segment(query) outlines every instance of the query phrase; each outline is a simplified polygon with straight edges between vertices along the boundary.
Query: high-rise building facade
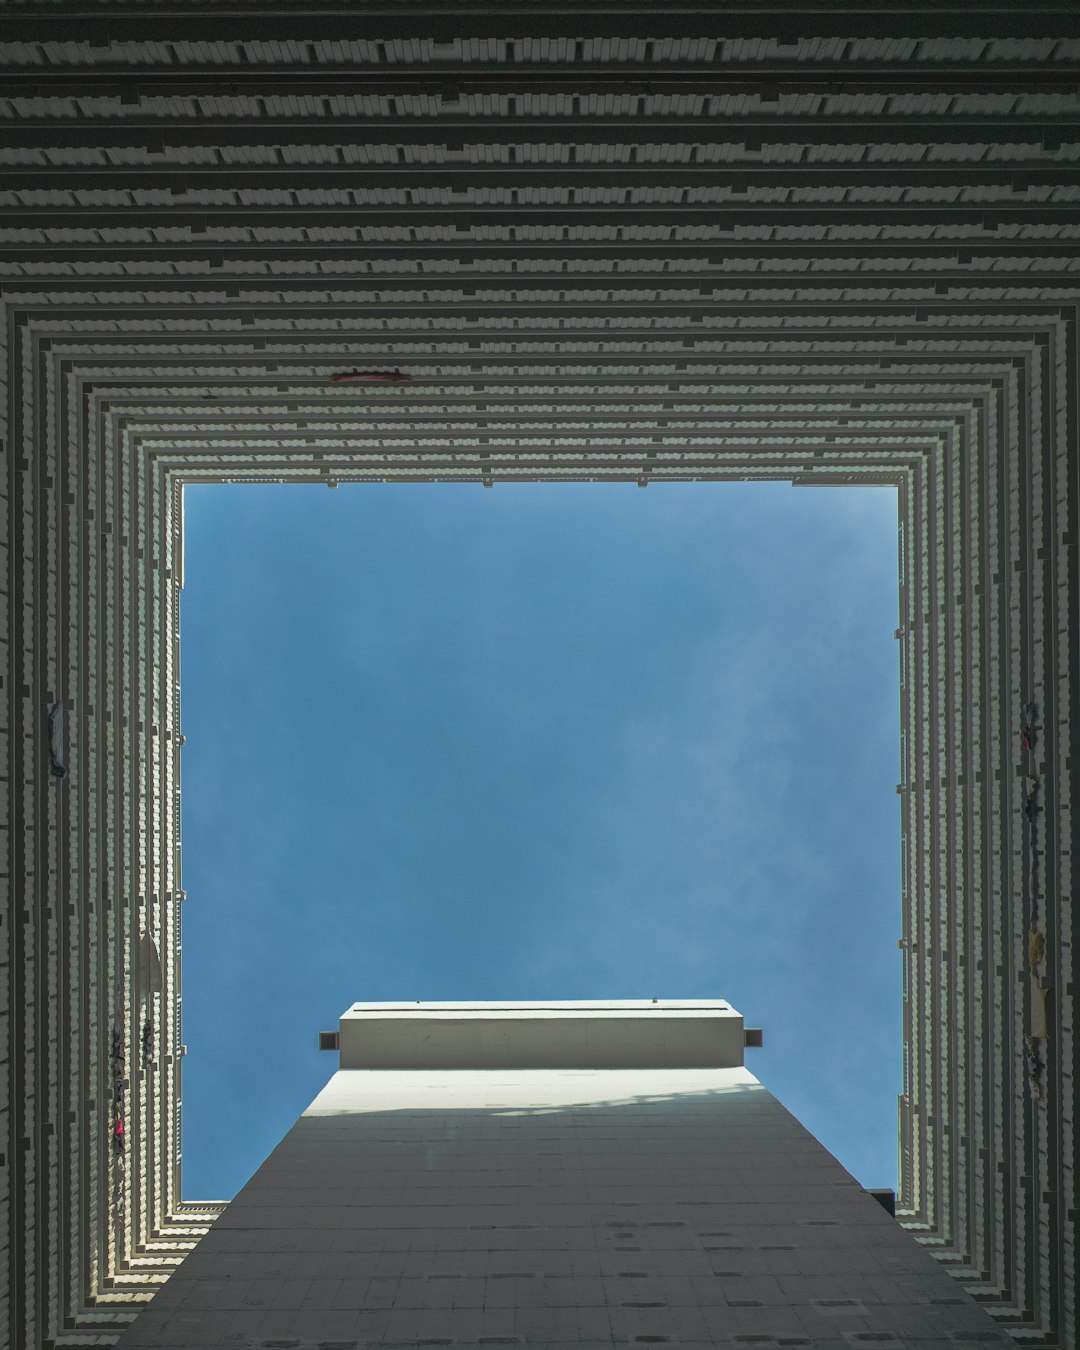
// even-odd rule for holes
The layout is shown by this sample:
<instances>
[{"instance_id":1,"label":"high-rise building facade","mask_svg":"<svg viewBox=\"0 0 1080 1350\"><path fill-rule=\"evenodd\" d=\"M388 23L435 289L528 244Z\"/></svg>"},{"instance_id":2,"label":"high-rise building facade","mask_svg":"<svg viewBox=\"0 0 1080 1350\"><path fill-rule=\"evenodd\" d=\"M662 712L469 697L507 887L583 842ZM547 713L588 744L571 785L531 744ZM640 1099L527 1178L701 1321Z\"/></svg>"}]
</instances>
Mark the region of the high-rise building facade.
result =
<instances>
[{"instance_id":1,"label":"high-rise building facade","mask_svg":"<svg viewBox=\"0 0 1080 1350\"><path fill-rule=\"evenodd\" d=\"M183 483L193 481L533 481L703 481L770 477L808 486L887 481L898 490L899 649L904 1071L898 1106L901 1222L1020 1340L1063 1347L1074 1340L1077 1283L1072 784L1080 750L1078 303L1080 299L1080 7L1054 0L811 6L797 0L736 3L415 4L75 4L30 0L1 13L0 282L3 304L4 538L0 540L7 811L1 1052L8 1083L0 1180L7 1219L0 1316L11 1346L85 1349L112 1341L221 1212L181 1199L181 912L185 901L181 866L179 648Z\"/></svg>"},{"instance_id":2,"label":"high-rise building facade","mask_svg":"<svg viewBox=\"0 0 1080 1350\"><path fill-rule=\"evenodd\" d=\"M359 1004L340 1019L340 1068L190 1257L120 1341L120 1350L192 1350L198 1346L226 1347L541 1346L548 1350L609 1350L614 1345L853 1347L875 1345L940 1350L960 1344L1010 1344L1007 1334L743 1067L744 1019L722 1001L643 1000L639 1002L498 1004Z\"/></svg>"}]
</instances>

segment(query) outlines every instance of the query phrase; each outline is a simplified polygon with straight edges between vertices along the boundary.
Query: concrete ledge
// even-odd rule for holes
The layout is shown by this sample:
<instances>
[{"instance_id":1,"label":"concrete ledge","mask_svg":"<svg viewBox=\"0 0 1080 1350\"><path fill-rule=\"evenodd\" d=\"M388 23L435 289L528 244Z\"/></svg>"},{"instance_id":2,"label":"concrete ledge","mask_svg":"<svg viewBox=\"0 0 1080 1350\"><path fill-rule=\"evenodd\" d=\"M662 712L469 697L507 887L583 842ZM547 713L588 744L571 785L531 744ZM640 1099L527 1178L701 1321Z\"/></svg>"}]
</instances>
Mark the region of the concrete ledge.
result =
<instances>
[{"instance_id":1,"label":"concrete ledge","mask_svg":"<svg viewBox=\"0 0 1080 1350\"><path fill-rule=\"evenodd\" d=\"M341 1069L619 1068L701 1068L734 1067L743 1065L744 1027L742 1015L719 1000L556 1001L507 1003L354 1004L340 1019L339 1051Z\"/></svg>"}]
</instances>

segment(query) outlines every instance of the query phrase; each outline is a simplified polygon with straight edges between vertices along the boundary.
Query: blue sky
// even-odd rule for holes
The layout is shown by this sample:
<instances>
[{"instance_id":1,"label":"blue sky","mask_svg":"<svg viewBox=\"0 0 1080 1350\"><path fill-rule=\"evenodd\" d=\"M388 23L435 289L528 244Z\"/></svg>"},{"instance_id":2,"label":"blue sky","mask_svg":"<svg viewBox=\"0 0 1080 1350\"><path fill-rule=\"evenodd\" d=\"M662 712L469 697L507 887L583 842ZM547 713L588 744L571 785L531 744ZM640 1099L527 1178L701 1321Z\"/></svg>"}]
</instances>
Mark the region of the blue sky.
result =
<instances>
[{"instance_id":1,"label":"blue sky","mask_svg":"<svg viewBox=\"0 0 1080 1350\"><path fill-rule=\"evenodd\" d=\"M748 1066L866 1186L895 1186L900 1049L899 872L896 501L892 488L793 489L789 484L536 485L190 486L185 491L185 589L182 600L184 927L184 1197L230 1199L307 1105L335 1066L316 1041L353 1000L724 996L766 1035Z\"/></svg>"}]
</instances>

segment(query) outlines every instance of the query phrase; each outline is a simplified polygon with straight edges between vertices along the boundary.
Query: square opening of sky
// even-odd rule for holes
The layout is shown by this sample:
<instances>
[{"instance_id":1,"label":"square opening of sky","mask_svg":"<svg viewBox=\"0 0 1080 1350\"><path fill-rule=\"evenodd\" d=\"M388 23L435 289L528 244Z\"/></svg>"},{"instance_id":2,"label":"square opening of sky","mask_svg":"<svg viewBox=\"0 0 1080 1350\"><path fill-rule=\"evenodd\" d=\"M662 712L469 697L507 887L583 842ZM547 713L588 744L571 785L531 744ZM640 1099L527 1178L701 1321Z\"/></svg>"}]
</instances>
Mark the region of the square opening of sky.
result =
<instances>
[{"instance_id":1,"label":"square opening of sky","mask_svg":"<svg viewBox=\"0 0 1080 1350\"><path fill-rule=\"evenodd\" d=\"M184 1040L184 1198L230 1199L323 1085L335 1063L316 1049L317 1037L353 1000L724 996L766 1035L747 1065L866 1186L896 1186L896 1098L901 1085L900 829L898 820L897 492L882 486L804 492L779 483L691 485L461 485L189 485L185 493L186 574L183 601Z\"/></svg>"}]
</instances>

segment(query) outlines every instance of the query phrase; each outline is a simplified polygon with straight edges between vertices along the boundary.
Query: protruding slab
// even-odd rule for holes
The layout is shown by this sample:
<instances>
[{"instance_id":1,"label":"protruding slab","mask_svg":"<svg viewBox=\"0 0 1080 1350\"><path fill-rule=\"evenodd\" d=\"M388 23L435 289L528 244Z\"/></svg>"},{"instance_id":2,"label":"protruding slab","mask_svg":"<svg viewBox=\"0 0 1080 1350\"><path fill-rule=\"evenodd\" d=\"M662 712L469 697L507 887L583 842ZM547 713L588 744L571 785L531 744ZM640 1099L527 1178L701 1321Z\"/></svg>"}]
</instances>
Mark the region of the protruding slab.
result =
<instances>
[{"instance_id":1,"label":"protruding slab","mask_svg":"<svg viewBox=\"0 0 1080 1350\"><path fill-rule=\"evenodd\" d=\"M467 1003L356 1003L340 1019L340 1066L345 1069L616 1068L692 1068L735 1067L743 1065L744 1031L743 1016L721 1000L674 1000L649 999Z\"/></svg>"}]
</instances>

